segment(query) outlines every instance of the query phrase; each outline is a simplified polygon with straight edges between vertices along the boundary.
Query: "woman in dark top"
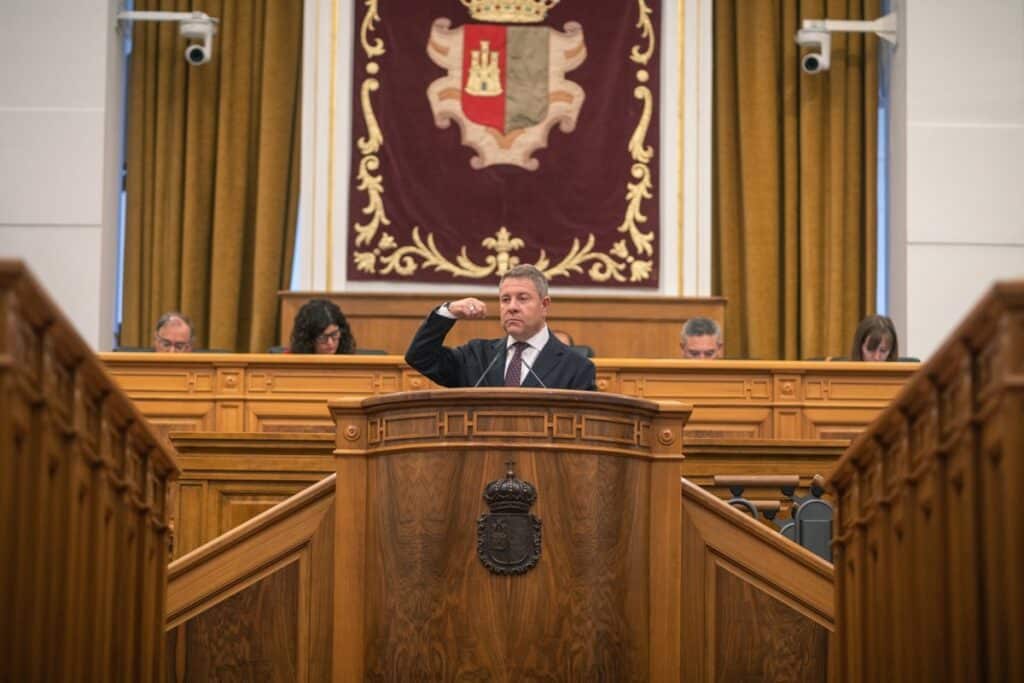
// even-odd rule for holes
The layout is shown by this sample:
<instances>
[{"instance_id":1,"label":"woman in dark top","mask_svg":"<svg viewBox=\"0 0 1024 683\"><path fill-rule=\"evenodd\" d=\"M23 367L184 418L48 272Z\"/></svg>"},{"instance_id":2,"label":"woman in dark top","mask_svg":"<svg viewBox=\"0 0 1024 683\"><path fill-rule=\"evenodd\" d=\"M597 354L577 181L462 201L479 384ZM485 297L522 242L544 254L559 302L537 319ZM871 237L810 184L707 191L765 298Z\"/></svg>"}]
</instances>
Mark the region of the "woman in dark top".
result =
<instances>
[{"instance_id":1,"label":"woman in dark top","mask_svg":"<svg viewBox=\"0 0 1024 683\"><path fill-rule=\"evenodd\" d=\"M895 325L889 317L881 315L872 315L862 320L857 327L853 340L850 355L850 360L857 361L895 361L899 358L898 341Z\"/></svg>"},{"instance_id":2,"label":"woman in dark top","mask_svg":"<svg viewBox=\"0 0 1024 683\"><path fill-rule=\"evenodd\" d=\"M340 308L331 301L324 299L312 299L302 306L297 313L294 320L289 350L292 353L335 355L355 353L356 343L346 319Z\"/></svg>"}]
</instances>

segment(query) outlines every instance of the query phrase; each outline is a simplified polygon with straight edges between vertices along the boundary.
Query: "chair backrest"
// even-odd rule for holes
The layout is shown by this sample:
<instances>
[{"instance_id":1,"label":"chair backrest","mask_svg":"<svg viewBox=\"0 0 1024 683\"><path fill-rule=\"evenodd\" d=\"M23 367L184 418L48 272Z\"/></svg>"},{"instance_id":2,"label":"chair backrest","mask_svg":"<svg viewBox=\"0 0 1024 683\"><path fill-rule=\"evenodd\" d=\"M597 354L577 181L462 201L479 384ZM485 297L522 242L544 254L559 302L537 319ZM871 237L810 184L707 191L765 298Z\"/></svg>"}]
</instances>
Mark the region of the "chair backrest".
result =
<instances>
[{"instance_id":1,"label":"chair backrest","mask_svg":"<svg viewBox=\"0 0 1024 683\"><path fill-rule=\"evenodd\" d=\"M593 348L587 345L574 345L569 347L570 349L586 358L594 358L594 353Z\"/></svg>"}]
</instances>

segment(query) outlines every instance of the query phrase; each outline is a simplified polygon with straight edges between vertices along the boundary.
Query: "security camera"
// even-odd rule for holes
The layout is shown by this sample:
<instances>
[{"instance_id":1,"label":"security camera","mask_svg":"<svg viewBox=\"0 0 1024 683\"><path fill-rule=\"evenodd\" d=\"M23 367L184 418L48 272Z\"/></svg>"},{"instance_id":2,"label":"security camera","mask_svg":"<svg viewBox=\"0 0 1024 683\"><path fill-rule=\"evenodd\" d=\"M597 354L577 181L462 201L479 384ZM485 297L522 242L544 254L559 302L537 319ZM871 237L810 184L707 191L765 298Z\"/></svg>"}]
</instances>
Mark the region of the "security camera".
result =
<instances>
[{"instance_id":1,"label":"security camera","mask_svg":"<svg viewBox=\"0 0 1024 683\"><path fill-rule=\"evenodd\" d=\"M185 48L184 55L187 62L195 67L210 61L213 51L213 37L216 33L219 20L201 12L128 11L122 11L117 14L118 21L124 21L130 25L134 21L174 21L179 23L179 32L181 36L191 41L201 41L201 43L192 42Z\"/></svg>"},{"instance_id":2,"label":"security camera","mask_svg":"<svg viewBox=\"0 0 1024 683\"><path fill-rule=\"evenodd\" d=\"M212 42L213 36L216 32L216 26L213 20L204 13L197 12L193 14L191 19L180 22L179 31L181 36L193 41L201 40L202 44L191 43L187 46L184 53L186 61L191 65L196 66L206 63L210 60L212 52Z\"/></svg>"},{"instance_id":3,"label":"security camera","mask_svg":"<svg viewBox=\"0 0 1024 683\"><path fill-rule=\"evenodd\" d=\"M205 63L210 60L210 50L205 45L195 44L189 44L184 51L186 61L193 66L197 66Z\"/></svg>"},{"instance_id":4,"label":"security camera","mask_svg":"<svg viewBox=\"0 0 1024 683\"><path fill-rule=\"evenodd\" d=\"M798 31L796 35L796 43L801 46L812 46L818 49L805 54L801 59L801 66L804 72L812 74L827 70L830 66L831 44L831 35L828 31L809 29L804 28Z\"/></svg>"},{"instance_id":5,"label":"security camera","mask_svg":"<svg viewBox=\"0 0 1024 683\"><path fill-rule=\"evenodd\" d=\"M802 21L801 28L796 32L795 41L799 46L816 46L817 50L804 54L801 58L801 66L804 72L811 74L829 70L831 50L831 32L850 32L873 33L882 39L894 45L897 43L897 14L889 14L873 21L832 20L824 19L806 19Z\"/></svg>"}]
</instances>

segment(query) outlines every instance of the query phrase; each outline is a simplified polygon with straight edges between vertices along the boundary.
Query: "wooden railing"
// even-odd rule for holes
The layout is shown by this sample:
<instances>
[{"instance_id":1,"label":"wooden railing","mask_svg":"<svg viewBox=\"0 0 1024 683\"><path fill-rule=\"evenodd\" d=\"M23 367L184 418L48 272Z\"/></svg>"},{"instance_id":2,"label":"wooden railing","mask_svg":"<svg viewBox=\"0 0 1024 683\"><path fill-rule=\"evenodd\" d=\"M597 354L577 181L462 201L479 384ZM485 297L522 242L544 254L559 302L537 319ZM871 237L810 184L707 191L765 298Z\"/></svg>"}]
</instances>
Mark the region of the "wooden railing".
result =
<instances>
[{"instance_id":1,"label":"wooden railing","mask_svg":"<svg viewBox=\"0 0 1024 683\"><path fill-rule=\"evenodd\" d=\"M158 679L164 656L162 630L168 543L166 487L177 471L172 449L161 441L43 290L20 263L0 261L0 552L0 606L0 681L72 680L113 681L148 681Z\"/></svg>"},{"instance_id":2,"label":"wooden railing","mask_svg":"<svg viewBox=\"0 0 1024 683\"><path fill-rule=\"evenodd\" d=\"M1024 634L1024 519L1018 502L1024 497L1024 281L998 285L982 300L882 415L855 441L831 475L837 503L837 531L833 549L836 562L840 643L840 681L918 680L925 681L1024 681L1024 654L1019 640Z\"/></svg>"},{"instance_id":3,"label":"wooden railing","mask_svg":"<svg viewBox=\"0 0 1024 683\"><path fill-rule=\"evenodd\" d=\"M331 681L335 481L332 475L266 512L173 562L168 569L166 628L168 681L240 680L245 681Z\"/></svg>"},{"instance_id":4,"label":"wooden railing","mask_svg":"<svg viewBox=\"0 0 1024 683\"><path fill-rule=\"evenodd\" d=\"M682 529L681 600L683 681L833 681L835 640L833 566L684 479L682 483Z\"/></svg>"},{"instance_id":5,"label":"wooden railing","mask_svg":"<svg viewBox=\"0 0 1024 683\"><path fill-rule=\"evenodd\" d=\"M437 388L396 356L319 356L252 354L187 354L111 353L102 356L108 368L148 418L166 431L223 432L332 432L332 426L326 406L327 398L372 395ZM919 365L912 363L882 363L755 361L703 361L595 358L599 390L653 400L679 400L695 407L686 431L689 436L723 439L852 439L888 404Z\"/></svg>"}]
</instances>

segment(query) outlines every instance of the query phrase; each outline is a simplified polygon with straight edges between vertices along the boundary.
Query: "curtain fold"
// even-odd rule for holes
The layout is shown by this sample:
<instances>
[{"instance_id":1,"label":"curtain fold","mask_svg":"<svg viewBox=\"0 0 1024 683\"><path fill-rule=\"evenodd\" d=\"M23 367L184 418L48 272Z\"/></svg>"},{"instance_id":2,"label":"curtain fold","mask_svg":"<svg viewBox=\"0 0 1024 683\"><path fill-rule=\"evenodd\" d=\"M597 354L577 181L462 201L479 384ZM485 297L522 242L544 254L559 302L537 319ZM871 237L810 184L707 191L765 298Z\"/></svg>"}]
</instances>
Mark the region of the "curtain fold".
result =
<instances>
[{"instance_id":1,"label":"curtain fold","mask_svg":"<svg viewBox=\"0 0 1024 683\"><path fill-rule=\"evenodd\" d=\"M154 323L163 312L177 309L192 317L199 346L236 351L262 352L277 341L277 291L289 285L297 219L301 83L302 4L277 0L205 0L194 7L190 0L136 0L136 10L201 11L220 19L211 62L191 68L183 58L185 43L174 24L135 23L129 80L123 324L119 343L126 346L148 346Z\"/></svg>"},{"instance_id":2,"label":"curtain fold","mask_svg":"<svg viewBox=\"0 0 1024 683\"><path fill-rule=\"evenodd\" d=\"M724 0L715 3L714 32L715 57L713 290L728 298L726 343L731 357L792 359L845 354L858 320L873 310L875 296L878 37L859 34L832 34L831 70L812 76L800 70L800 50L793 38L803 18L874 19L880 15L880 0Z\"/></svg>"}]
</instances>

